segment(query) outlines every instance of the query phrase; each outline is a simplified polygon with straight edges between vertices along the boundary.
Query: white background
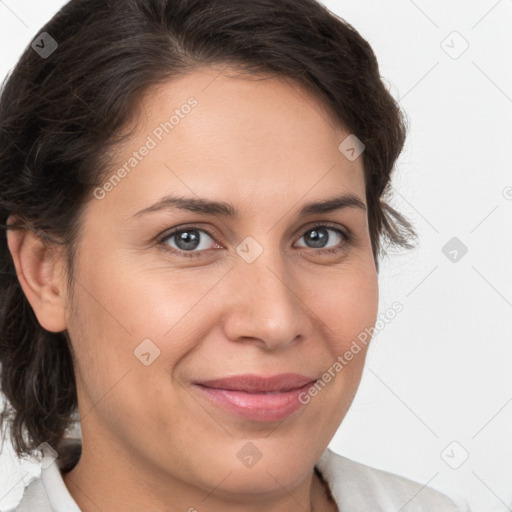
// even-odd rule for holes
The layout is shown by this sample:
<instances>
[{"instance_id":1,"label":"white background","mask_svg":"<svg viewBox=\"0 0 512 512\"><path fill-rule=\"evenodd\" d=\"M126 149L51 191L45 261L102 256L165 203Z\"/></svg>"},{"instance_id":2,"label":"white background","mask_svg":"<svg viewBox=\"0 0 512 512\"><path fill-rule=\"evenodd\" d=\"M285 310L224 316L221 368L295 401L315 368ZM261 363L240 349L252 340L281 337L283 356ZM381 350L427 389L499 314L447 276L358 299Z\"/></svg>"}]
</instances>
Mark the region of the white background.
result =
<instances>
[{"instance_id":1,"label":"white background","mask_svg":"<svg viewBox=\"0 0 512 512\"><path fill-rule=\"evenodd\" d=\"M415 251L392 254L380 265L381 313L398 300L404 309L374 338L359 393L330 447L347 457L426 483L471 506L471 511L490 512L512 510L512 58L512 0L414 0L360 0L356 1L325 0L328 7L355 27L369 41L377 56L384 81L409 118L409 137L396 169L393 204L412 220L419 234L419 246ZM0 0L0 76L4 76L15 64L24 47L34 39L40 27L65 3L61 1ZM23 476L38 469L24 464L21 470L8 452L0 455L0 510L15 504L23 492ZM453 263L441 250L453 236L457 237L469 251ZM469 46L459 57L465 40Z\"/></svg>"}]
</instances>

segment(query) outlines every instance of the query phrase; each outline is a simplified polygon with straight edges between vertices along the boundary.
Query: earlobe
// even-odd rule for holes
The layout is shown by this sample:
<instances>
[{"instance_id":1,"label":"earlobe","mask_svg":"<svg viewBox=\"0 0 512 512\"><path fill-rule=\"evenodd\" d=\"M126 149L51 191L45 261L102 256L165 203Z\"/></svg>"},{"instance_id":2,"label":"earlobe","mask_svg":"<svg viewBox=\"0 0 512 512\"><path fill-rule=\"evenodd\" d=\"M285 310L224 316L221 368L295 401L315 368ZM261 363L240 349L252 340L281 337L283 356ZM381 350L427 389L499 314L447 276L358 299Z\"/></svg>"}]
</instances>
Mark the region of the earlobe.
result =
<instances>
[{"instance_id":1,"label":"earlobe","mask_svg":"<svg viewBox=\"0 0 512 512\"><path fill-rule=\"evenodd\" d=\"M62 270L62 258L61 251L53 247L30 229L9 229L7 233L8 246L13 259L20 284L41 326L50 332L61 332L67 328L66 314L66 296L65 281Z\"/></svg>"}]
</instances>

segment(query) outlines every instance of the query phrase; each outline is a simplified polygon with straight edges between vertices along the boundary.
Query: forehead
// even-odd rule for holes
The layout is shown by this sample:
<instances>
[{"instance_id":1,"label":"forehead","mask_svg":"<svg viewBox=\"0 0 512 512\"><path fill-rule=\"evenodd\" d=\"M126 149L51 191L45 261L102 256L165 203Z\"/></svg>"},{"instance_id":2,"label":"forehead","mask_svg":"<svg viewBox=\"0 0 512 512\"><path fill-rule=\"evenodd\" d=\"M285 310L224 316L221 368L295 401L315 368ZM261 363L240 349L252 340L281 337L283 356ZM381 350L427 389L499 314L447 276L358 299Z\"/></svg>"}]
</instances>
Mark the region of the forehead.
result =
<instances>
[{"instance_id":1,"label":"forehead","mask_svg":"<svg viewBox=\"0 0 512 512\"><path fill-rule=\"evenodd\" d=\"M210 67L197 70L148 90L139 103L131 137L117 149L106 179L124 166L123 179L109 195L111 201L127 199L141 207L143 202L155 200L166 192L215 198L238 197L245 205L258 198L267 198L270 206L276 198L287 203L296 202L309 191L316 193L357 192L364 196L363 156L351 162L337 148L349 134L334 118L327 106L299 84L283 77L241 75L231 70Z\"/></svg>"}]
</instances>

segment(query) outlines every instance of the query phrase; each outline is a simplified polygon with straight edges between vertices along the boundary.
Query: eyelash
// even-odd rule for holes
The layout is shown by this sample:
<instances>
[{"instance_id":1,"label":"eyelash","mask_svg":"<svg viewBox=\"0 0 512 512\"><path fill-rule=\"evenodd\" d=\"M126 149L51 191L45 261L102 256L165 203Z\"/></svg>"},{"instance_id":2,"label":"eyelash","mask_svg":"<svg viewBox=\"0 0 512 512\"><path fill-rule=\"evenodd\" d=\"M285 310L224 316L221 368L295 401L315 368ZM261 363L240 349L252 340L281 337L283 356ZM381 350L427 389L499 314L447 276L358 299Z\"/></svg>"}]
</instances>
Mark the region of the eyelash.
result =
<instances>
[{"instance_id":1,"label":"eyelash","mask_svg":"<svg viewBox=\"0 0 512 512\"><path fill-rule=\"evenodd\" d=\"M198 251L183 251L175 249L164 243L179 232L190 230L196 230L204 232L215 241L214 236L206 229L191 225L177 228L170 232L160 239L158 243L162 246L163 250L170 252L172 254L189 258L201 257L204 250ZM348 232L342 230L328 223L322 223L308 228L301 237L306 233L315 229L322 228L327 228L337 232L344 240L341 246L336 248L320 249L308 248L314 252L325 254L336 254L344 250L344 245L352 243L352 235Z\"/></svg>"}]
</instances>

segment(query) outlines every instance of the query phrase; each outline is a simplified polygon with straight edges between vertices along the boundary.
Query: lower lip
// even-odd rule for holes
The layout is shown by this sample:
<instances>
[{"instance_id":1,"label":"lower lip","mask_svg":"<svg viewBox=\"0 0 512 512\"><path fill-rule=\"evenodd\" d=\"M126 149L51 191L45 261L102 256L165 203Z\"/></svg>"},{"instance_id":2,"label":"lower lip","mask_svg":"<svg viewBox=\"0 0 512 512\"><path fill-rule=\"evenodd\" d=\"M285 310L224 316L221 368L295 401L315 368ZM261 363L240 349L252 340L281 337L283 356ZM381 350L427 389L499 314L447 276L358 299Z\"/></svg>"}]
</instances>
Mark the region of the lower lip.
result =
<instances>
[{"instance_id":1,"label":"lower lip","mask_svg":"<svg viewBox=\"0 0 512 512\"><path fill-rule=\"evenodd\" d=\"M297 410L303 405L299 400L299 395L309 389L313 384L312 382L298 388L284 392L274 393L252 393L207 387L199 385L194 385L198 389L212 401L229 412L247 419L255 421L269 422L281 420L288 416Z\"/></svg>"}]
</instances>

